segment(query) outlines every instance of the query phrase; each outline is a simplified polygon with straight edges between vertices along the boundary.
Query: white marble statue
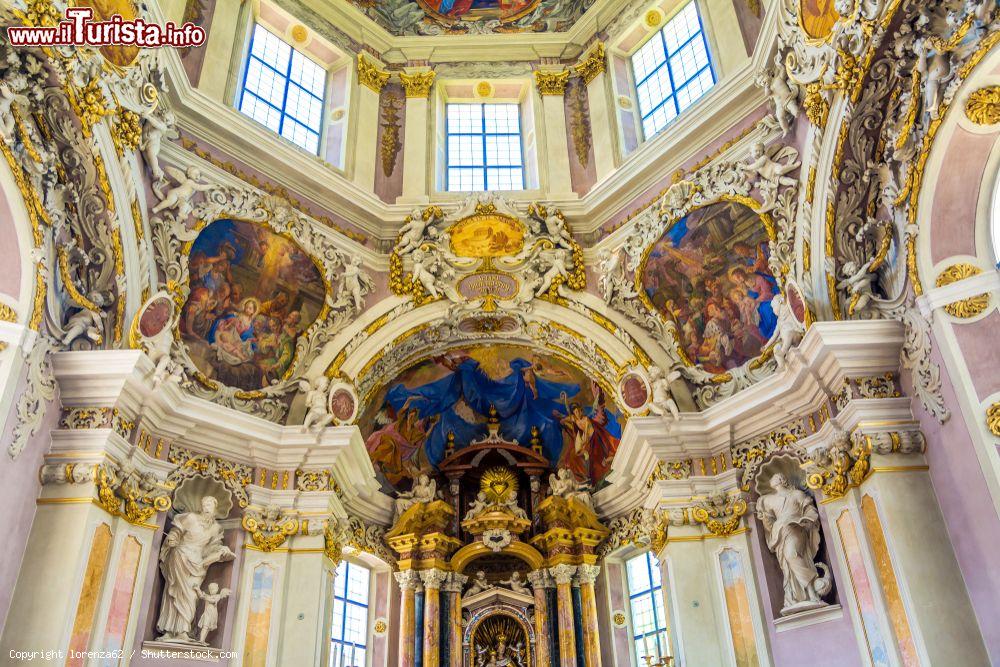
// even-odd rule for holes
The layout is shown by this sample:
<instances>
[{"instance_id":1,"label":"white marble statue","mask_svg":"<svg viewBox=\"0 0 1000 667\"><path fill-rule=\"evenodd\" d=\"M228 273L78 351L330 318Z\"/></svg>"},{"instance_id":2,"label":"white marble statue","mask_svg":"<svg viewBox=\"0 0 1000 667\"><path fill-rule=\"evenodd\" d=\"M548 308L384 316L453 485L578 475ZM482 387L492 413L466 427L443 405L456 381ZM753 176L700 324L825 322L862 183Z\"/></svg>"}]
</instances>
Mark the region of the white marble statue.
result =
<instances>
[{"instance_id":1,"label":"white marble statue","mask_svg":"<svg viewBox=\"0 0 1000 667\"><path fill-rule=\"evenodd\" d=\"M773 310L777 316L777 322L771 341L774 341L773 356L779 369L784 368L786 357L791 348L800 341L805 331L805 326L795 316L790 305L783 294L778 294L773 297L771 304Z\"/></svg>"},{"instance_id":2,"label":"white marble statue","mask_svg":"<svg viewBox=\"0 0 1000 667\"><path fill-rule=\"evenodd\" d=\"M666 418L668 414L675 420L679 419L679 409L670 389L670 384L681 377L680 371L676 370L666 373L660 367L654 366L649 369L651 392L649 404L650 411L659 416Z\"/></svg>"},{"instance_id":3,"label":"white marble statue","mask_svg":"<svg viewBox=\"0 0 1000 667\"><path fill-rule=\"evenodd\" d=\"M425 230L430 221L425 220L421 211L417 208L412 211L410 215L410 220L401 227L396 252L400 256L417 249L423 239Z\"/></svg>"},{"instance_id":4,"label":"white marble statue","mask_svg":"<svg viewBox=\"0 0 1000 667\"><path fill-rule=\"evenodd\" d=\"M762 495L756 504L756 515L764 527L768 547L777 558L783 577L784 602L781 614L785 615L827 605L821 598L829 592L832 586L827 565L815 562L820 543L819 515L813 500L802 490L791 486L784 474L779 472L771 476L770 483L773 492ZM820 576L818 567L823 569L824 575Z\"/></svg>"},{"instance_id":5,"label":"white marble statue","mask_svg":"<svg viewBox=\"0 0 1000 667\"><path fill-rule=\"evenodd\" d=\"M797 184L797 179L786 176L802 164L797 158L797 151L793 148L786 146L777 147L772 151L767 150L763 142L759 141L752 145L749 159L742 165L742 169L750 175L757 175L760 180L772 184L775 189L779 186L793 186Z\"/></svg>"},{"instance_id":6,"label":"white marble statue","mask_svg":"<svg viewBox=\"0 0 1000 667\"><path fill-rule=\"evenodd\" d=\"M164 192L154 189L161 201L151 210L155 214L165 210L176 209L178 218L182 219L186 218L192 207L191 200L195 193L201 191L206 191L212 188L212 184L203 182L201 171L196 167L189 167L186 172L171 166L167 166L166 171L178 184Z\"/></svg>"},{"instance_id":7,"label":"white marble statue","mask_svg":"<svg viewBox=\"0 0 1000 667\"><path fill-rule=\"evenodd\" d=\"M558 250L552 253L552 264L542 277L541 282L536 290L535 295L538 297L545 295L550 289L556 277L563 276L563 281L560 285L564 284L569 277L569 264L571 260L569 251L563 250Z\"/></svg>"},{"instance_id":8,"label":"white marble statue","mask_svg":"<svg viewBox=\"0 0 1000 667\"><path fill-rule=\"evenodd\" d=\"M421 503L429 503L435 500L437 489L435 480L429 478L428 474L421 474L414 483L412 489L407 492L400 492L394 503L394 524L404 512L414 505Z\"/></svg>"},{"instance_id":9,"label":"white marble statue","mask_svg":"<svg viewBox=\"0 0 1000 667\"><path fill-rule=\"evenodd\" d=\"M485 572L481 570L474 575L472 582L466 590L464 594L467 597L475 595L493 587L486 578Z\"/></svg>"},{"instance_id":10,"label":"white marble statue","mask_svg":"<svg viewBox=\"0 0 1000 667\"><path fill-rule=\"evenodd\" d=\"M364 306L364 296L375 287L370 278L362 269L362 258L359 256L354 256L344 267L343 277L345 290L350 294L356 311L360 312Z\"/></svg>"},{"instance_id":11,"label":"white marble statue","mask_svg":"<svg viewBox=\"0 0 1000 667\"><path fill-rule=\"evenodd\" d=\"M592 510L594 509L592 498L587 484L577 482L572 472L567 468L560 468L556 473L550 474L549 479L550 491L551 495L562 497L568 500L574 500L579 502Z\"/></svg>"},{"instance_id":12,"label":"white marble statue","mask_svg":"<svg viewBox=\"0 0 1000 667\"><path fill-rule=\"evenodd\" d=\"M557 246L564 248L568 250L572 249L572 238L564 218L561 214L555 213L551 213L545 218L544 223L546 231Z\"/></svg>"},{"instance_id":13,"label":"white marble statue","mask_svg":"<svg viewBox=\"0 0 1000 667\"><path fill-rule=\"evenodd\" d=\"M300 380L299 387L305 394L305 401L307 409L302 428L306 431L320 431L332 422L333 416L328 410L328 402L329 380L325 375L321 375L312 381L306 379Z\"/></svg>"},{"instance_id":14,"label":"white marble statue","mask_svg":"<svg viewBox=\"0 0 1000 667\"><path fill-rule=\"evenodd\" d=\"M951 78L951 57L949 53L934 49L924 37L914 41L914 51L918 58L916 70L921 76L924 91L923 110L932 119L938 118L940 106L943 99L945 90Z\"/></svg>"},{"instance_id":15,"label":"white marble statue","mask_svg":"<svg viewBox=\"0 0 1000 667\"><path fill-rule=\"evenodd\" d=\"M872 289L876 276L869 270L874 259L870 259L859 267L856 262L850 260L845 262L841 270L842 280L836 285L839 290L847 290L851 297L849 314L859 313L864 311L871 303L874 297Z\"/></svg>"},{"instance_id":16,"label":"white marble statue","mask_svg":"<svg viewBox=\"0 0 1000 667\"><path fill-rule=\"evenodd\" d=\"M757 84L764 88L765 95L770 98L774 109L774 114L783 135L789 134L799 113L799 86L788 79L780 53L775 56L774 67L767 70L758 77Z\"/></svg>"},{"instance_id":17,"label":"white marble statue","mask_svg":"<svg viewBox=\"0 0 1000 667\"><path fill-rule=\"evenodd\" d=\"M412 276L412 280L420 284L429 295L435 299L440 297L440 292L436 284L437 279L434 273L435 268L435 264L434 260L426 255L423 250L418 249L413 251L412 256L413 261Z\"/></svg>"},{"instance_id":18,"label":"white marble statue","mask_svg":"<svg viewBox=\"0 0 1000 667\"><path fill-rule=\"evenodd\" d=\"M624 277L622 271L621 253L616 251L614 252L608 249L602 249L599 254L599 267L600 275L598 284L600 293L606 302L610 302L619 288Z\"/></svg>"},{"instance_id":19,"label":"white marble statue","mask_svg":"<svg viewBox=\"0 0 1000 667\"><path fill-rule=\"evenodd\" d=\"M464 517L466 521L476 518L488 508L490 504L487 499L486 493L481 491L477 495L475 499L471 502L467 511Z\"/></svg>"},{"instance_id":20,"label":"white marble statue","mask_svg":"<svg viewBox=\"0 0 1000 667\"><path fill-rule=\"evenodd\" d=\"M176 517L170 530L164 539L159 556L161 571L165 581L157 624L160 635L157 640L189 644L195 641L190 637L193 627L198 597L198 593L211 565L221 562L233 560L235 554L223 544L224 532L216 517L218 501L213 495L201 498L199 512L183 512Z\"/></svg>"},{"instance_id":21,"label":"white marble statue","mask_svg":"<svg viewBox=\"0 0 1000 667\"><path fill-rule=\"evenodd\" d=\"M509 586L513 592L526 595L530 595L532 594L520 572L514 571L509 579L500 581L499 583Z\"/></svg>"},{"instance_id":22,"label":"white marble statue","mask_svg":"<svg viewBox=\"0 0 1000 667\"><path fill-rule=\"evenodd\" d=\"M218 603L230 595L230 591L227 587L220 590L218 584L213 582L208 585L207 592L203 592L200 588L196 588L196 595L202 600L204 604L202 612L198 622L200 644L207 645L207 635L218 628Z\"/></svg>"},{"instance_id":23,"label":"white marble statue","mask_svg":"<svg viewBox=\"0 0 1000 667\"><path fill-rule=\"evenodd\" d=\"M164 177L164 172L159 163L159 155L164 138L175 138L178 134L173 130L176 120L172 111L166 110L162 119L153 112L142 115L142 136L139 144L139 148L150 170L153 181L161 181Z\"/></svg>"},{"instance_id":24,"label":"white marble statue","mask_svg":"<svg viewBox=\"0 0 1000 667\"><path fill-rule=\"evenodd\" d=\"M503 504L504 508L506 509L517 518L526 520L528 519L527 514L524 509L519 506L516 494L510 493Z\"/></svg>"},{"instance_id":25,"label":"white marble statue","mask_svg":"<svg viewBox=\"0 0 1000 667\"><path fill-rule=\"evenodd\" d=\"M69 317L66 324L66 329L61 342L67 346L75 339L84 335L95 344L100 344L103 339L105 313L101 310L96 311L81 307L78 311ZM100 292L94 291L86 297L99 308L105 305L106 300Z\"/></svg>"}]
</instances>

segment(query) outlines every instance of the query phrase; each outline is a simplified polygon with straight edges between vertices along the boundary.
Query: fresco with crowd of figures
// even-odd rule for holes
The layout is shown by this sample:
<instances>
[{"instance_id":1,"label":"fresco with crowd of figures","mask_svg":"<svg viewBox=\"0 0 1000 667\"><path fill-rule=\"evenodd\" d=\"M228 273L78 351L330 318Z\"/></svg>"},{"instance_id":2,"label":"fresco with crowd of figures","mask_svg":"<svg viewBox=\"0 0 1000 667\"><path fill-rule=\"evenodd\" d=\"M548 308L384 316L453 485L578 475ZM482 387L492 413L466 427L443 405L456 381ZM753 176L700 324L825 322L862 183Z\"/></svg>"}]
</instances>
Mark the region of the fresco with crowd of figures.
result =
<instances>
[{"instance_id":1,"label":"fresco with crowd of figures","mask_svg":"<svg viewBox=\"0 0 1000 667\"><path fill-rule=\"evenodd\" d=\"M777 319L770 303L779 290L778 282L768 266L769 246L766 230L758 214L743 204L732 202L719 202L694 211L673 223L651 249L639 271L640 286L653 307L676 322L681 346L689 360L712 372L720 373L739 366L760 354L774 332Z\"/></svg>"},{"instance_id":2,"label":"fresco with crowd of figures","mask_svg":"<svg viewBox=\"0 0 1000 667\"><path fill-rule=\"evenodd\" d=\"M416 363L377 395L360 421L370 457L386 490L405 490L419 473L433 471L444 458L449 433L453 433L457 449L485 436L491 405L496 409L502 437L529 446L533 427L538 429L543 452L553 466L570 468L579 481L598 486L609 471L621 434L624 419L613 398L577 368L551 356L516 346L491 346L456 350Z\"/></svg>"},{"instance_id":3,"label":"fresco with crowd of figures","mask_svg":"<svg viewBox=\"0 0 1000 667\"><path fill-rule=\"evenodd\" d=\"M354 5L389 31L398 35L437 35L441 34L547 32L569 30L595 0L386 0L380 3L367 0L351 0Z\"/></svg>"}]
</instances>

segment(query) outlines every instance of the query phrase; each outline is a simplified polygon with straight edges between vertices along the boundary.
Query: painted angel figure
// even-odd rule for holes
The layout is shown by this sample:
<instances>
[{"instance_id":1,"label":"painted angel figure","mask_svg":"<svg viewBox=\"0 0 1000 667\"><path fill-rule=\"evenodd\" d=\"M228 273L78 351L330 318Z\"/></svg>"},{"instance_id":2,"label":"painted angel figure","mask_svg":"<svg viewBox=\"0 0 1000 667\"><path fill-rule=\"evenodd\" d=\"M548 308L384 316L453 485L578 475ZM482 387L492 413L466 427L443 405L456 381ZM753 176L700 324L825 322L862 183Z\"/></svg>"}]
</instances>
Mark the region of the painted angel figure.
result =
<instances>
[{"instance_id":1,"label":"painted angel figure","mask_svg":"<svg viewBox=\"0 0 1000 667\"><path fill-rule=\"evenodd\" d=\"M191 209L191 199L196 192L209 190L214 186L201 181L202 175L200 170L196 167L189 167L186 172L171 166L166 166L166 171L178 184L161 195L161 201L151 210L154 214L170 209L176 209L179 218L186 218Z\"/></svg>"},{"instance_id":2,"label":"painted angel figure","mask_svg":"<svg viewBox=\"0 0 1000 667\"><path fill-rule=\"evenodd\" d=\"M303 430L320 431L332 422L333 417L327 410L327 395L329 387L329 379L324 375L320 375L317 379L311 382L307 379L300 380L299 385L300 389L306 393L306 401L307 410L303 424Z\"/></svg>"},{"instance_id":3,"label":"painted angel figure","mask_svg":"<svg viewBox=\"0 0 1000 667\"><path fill-rule=\"evenodd\" d=\"M362 269L362 258L359 256L355 256L345 265L343 273L344 288L351 296L356 311L360 312L364 306L364 296L374 289L374 284L371 279Z\"/></svg>"},{"instance_id":4,"label":"painted angel figure","mask_svg":"<svg viewBox=\"0 0 1000 667\"><path fill-rule=\"evenodd\" d=\"M173 112L166 110L161 120L153 111L142 116L142 137L139 144L139 148L147 165L149 166L152 178L154 182L162 180L165 174L159 163L159 155L162 144L164 138L173 139L177 137L177 132L173 129L176 122Z\"/></svg>"},{"instance_id":5,"label":"painted angel figure","mask_svg":"<svg viewBox=\"0 0 1000 667\"><path fill-rule=\"evenodd\" d=\"M776 294L771 301L772 310L777 314L777 321L774 333L770 341L776 341L773 351L773 356L779 369L784 368L786 356L791 348L800 341L805 331L805 327L796 317L790 305L782 294Z\"/></svg>"},{"instance_id":6,"label":"painted angel figure","mask_svg":"<svg viewBox=\"0 0 1000 667\"><path fill-rule=\"evenodd\" d=\"M666 417L668 412L675 420L679 419L679 409L670 389L670 383L680 378L681 372L675 369L666 374L659 366L654 366L649 369L649 374L651 389L651 397L649 403L650 410L655 414L662 417Z\"/></svg>"},{"instance_id":7,"label":"painted angel figure","mask_svg":"<svg viewBox=\"0 0 1000 667\"><path fill-rule=\"evenodd\" d=\"M203 610L198 622L199 634L199 643L207 645L207 635L218 627L218 611L217 606L219 602L229 596L231 590L227 588L220 589L217 583L211 582L207 588L207 592L203 592L199 588L195 588L197 597L204 602Z\"/></svg>"}]
</instances>

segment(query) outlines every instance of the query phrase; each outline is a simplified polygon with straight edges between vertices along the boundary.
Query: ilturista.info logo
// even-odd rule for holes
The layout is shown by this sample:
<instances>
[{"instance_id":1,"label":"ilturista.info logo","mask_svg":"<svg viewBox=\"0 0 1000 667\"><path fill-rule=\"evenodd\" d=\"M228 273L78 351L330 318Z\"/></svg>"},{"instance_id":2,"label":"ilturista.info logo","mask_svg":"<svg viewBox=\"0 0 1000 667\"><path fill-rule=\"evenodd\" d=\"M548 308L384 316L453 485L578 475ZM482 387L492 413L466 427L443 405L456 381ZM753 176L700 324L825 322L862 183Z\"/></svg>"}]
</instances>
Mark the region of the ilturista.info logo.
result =
<instances>
[{"instance_id":1,"label":"ilturista.info logo","mask_svg":"<svg viewBox=\"0 0 1000 667\"><path fill-rule=\"evenodd\" d=\"M173 21L162 24L148 22L140 18L126 19L119 15L114 15L107 20L93 21L93 9L89 7L70 7L65 10L65 19L54 26L41 27L23 26L11 26L7 28L8 41L14 46L34 47L43 46L87 46L96 47L126 45L147 48L169 47L182 48L203 45L206 37L204 29L189 22L178 27Z\"/></svg>"}]
</instances>

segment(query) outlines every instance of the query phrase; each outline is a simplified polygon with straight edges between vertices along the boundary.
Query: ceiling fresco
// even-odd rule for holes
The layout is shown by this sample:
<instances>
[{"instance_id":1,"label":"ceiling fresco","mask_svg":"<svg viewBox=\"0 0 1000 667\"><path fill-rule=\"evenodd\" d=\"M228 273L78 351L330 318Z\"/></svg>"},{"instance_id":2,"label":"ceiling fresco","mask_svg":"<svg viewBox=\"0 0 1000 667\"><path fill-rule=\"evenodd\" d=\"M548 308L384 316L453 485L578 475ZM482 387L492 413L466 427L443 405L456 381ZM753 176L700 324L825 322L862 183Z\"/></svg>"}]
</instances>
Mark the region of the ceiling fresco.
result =
<instances>
[{"instance_id":1,"label":"ceiling fresco","mask_svg":"<svg viewBox=\"0 0 1000 667\"><path fill-rule=\"evenodd\" d=\"M650 249L638 273L642 294L654 308L676 322L680 345L689 360L711 372L720 373L739 366L759 355L775 331L777 319L770 302L779 291L778 282L768 266L769 246L766 230L759 215L741 203L721 202L698 209L677 220Z\"/></svg>"},{"instance_id":2,"label":"ceiling fresco","mask_svg":"<svg viewBox=\"0 0 1000 667\"><path fill-rule=\"evenodd\" d=\"M376 2L372 0L351 0L353 4L391 33L398 35L483 34L494 33L557 32L568 30L596 0L389 0Z\"/></svg>"},{"instance_id":3,"label":"ceiling fresco","mask_svg":"<svg viewBox=\"0 0 1000 667\"><path fill-rule=\"evenodd\" d=\"M487 435L487 421L491 406L497 410L501 437L529 446L533 428L537 428L544 455L554 467L569 467L578 479L597 486L609 472L625 420L613 399L578 369L557 358L524 347L499 345L452 350L415 364L399 376L397 381L378 393L359 422L376 470L387 490L406 488L420 472L433 472L444 457L449 433L453 433L457 449Z\"/></svg>"},{"instance_id":4,"label":"ceiling fresco","mask_svg":"<svg viewBox=\"0 0 1000 667\"><path fill-rule=\"evenodd\" d=\"M259 225L241 221L219 220L203 229L191 247L189 255L190 291L178 324L182 340L187 344L192 360L207 377L244 390L260 389L285 376L294 361L297 338L315 321L323 306L325 291L324 282L314 261L293 242Z\"/></svg>"}]
</instances>

